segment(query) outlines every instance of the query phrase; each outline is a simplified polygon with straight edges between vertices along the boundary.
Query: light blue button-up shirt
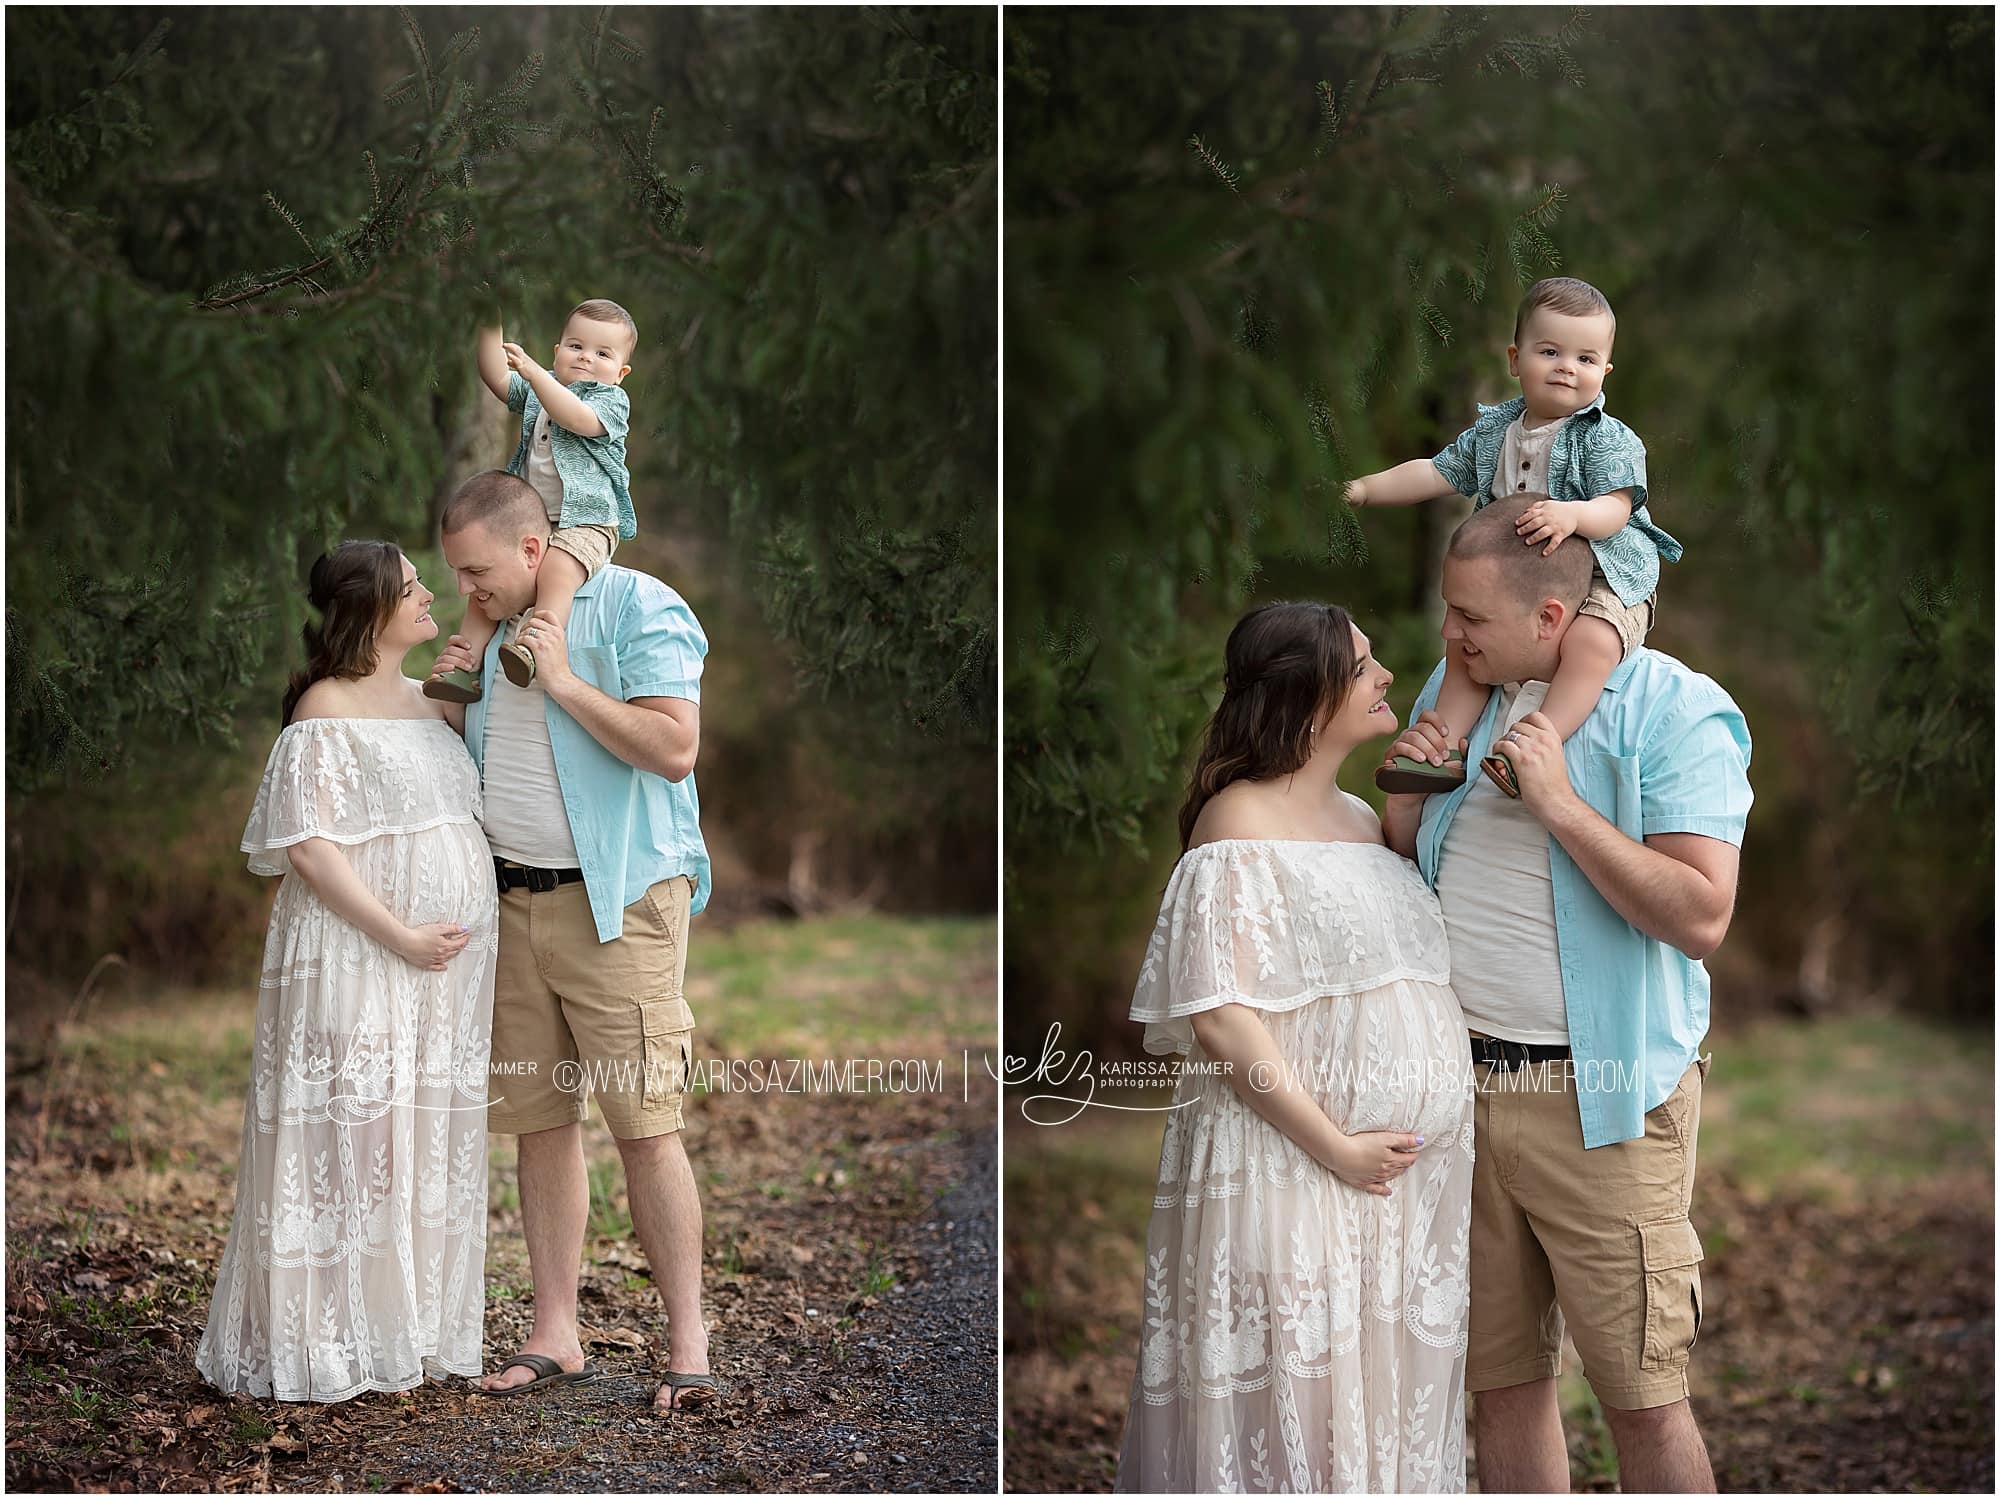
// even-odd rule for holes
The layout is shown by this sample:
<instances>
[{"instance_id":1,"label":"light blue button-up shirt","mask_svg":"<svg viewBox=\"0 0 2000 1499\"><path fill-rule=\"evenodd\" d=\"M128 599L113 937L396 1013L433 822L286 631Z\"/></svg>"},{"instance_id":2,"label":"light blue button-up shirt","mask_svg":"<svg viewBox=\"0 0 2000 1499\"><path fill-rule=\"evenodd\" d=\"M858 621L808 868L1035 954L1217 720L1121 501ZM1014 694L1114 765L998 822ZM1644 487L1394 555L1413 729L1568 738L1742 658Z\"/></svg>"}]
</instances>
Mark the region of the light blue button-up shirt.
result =
<instances>
[{"instance_id":1,"label":"light blue button-up shirt","mask_svg":"<svg viewBox=\"0 0 2000 1499\"><path fill-rule=\"evenodd\" d=\"M1608 414L1601 391L1591 404L1564 423L1551 445L1547 480L1549 497L1564 502L1586 501L1615 489L1630 488L1632 509L1627 524L1609 538L1587 542L1607 582L1627 606L1639 605L1657 590L1660 560L1680 561L1682 545L1653 522L1647 507L1646 449L1634 431ZM1476 422L1432 460L1443 479L1482 508L1494 498L1492 491L1507 428L1526 411L1524 396L1492 406L1479 405Z\"/></svg>"},{"instance_id":2,"label":"light blue button-up shirt","mask_svg":"<svg viewBox=\"0 0 2000 1499\"><path fill-rule=\"evenodd\" d=\"M1709 979L1704 964L1633 927L1601 896L1552 835L1548 840L1556 935L1584 1144L1587 1149L1643 1136L1645 1113L1666 1100L1693 1061L1709 1025ZM1751 747L1746 721L1722 687L1670 656L1641 647L1614 671L1591 715L1563 747L1568 777L1586 803L1635 842L1655 833L1695 833L1741 846L1752 796L1747 774ZM1495 737L1500 694L1494 691L1469 741L1466 785L1426 798L1417 838L1418 868L1434 891L1445 837ZM1436 703L1445 669L1441 660L1415 702L1410 719Z\"/></svg>"},{"instance_id":3,"label":"light blue button-up shirt","mask_svg":"<svg viewBox=\"0 0 2000 1499\"><path fill-rule=\"evenodd\" d=\"M711 892L710 863L699 827L699 806L693 773L675 783L632 766L611 753L551 698L544 708L560 787L600 943L621 937L624 910L660 880L683 873L696 879L690 912L702 911ZM610 564L579 586L566 634L573 673L613 698L672 697L696 702L708 643L692 611L678 593L655 577ZM483 775L486 699L468 705L464 741ZM498 669L498 649L510 633L501 629L487 646L482 678L490 691L513 691Z\"/></svg>"}]
</instances>

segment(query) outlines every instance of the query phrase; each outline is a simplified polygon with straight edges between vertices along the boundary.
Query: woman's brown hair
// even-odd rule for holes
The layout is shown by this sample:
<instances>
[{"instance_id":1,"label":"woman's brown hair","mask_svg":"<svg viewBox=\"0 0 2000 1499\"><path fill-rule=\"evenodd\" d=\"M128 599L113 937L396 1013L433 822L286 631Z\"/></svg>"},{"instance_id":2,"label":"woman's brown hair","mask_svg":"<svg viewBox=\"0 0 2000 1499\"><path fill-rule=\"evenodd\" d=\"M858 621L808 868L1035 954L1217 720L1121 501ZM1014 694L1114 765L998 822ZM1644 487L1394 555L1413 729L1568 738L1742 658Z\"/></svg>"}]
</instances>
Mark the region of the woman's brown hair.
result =
<instances>
[{"instance_id":1,"label":"woman's brown hair","mask_svg":"<svg viewBox=\"0 0 2000 1499\"><path fill-rule=\"evenodd\" d=\"M306 668L292 674L283 701L282 724L288 726L300 698L312 684L324 678L357 679L373 671L377 663L376 637L401 602L403 555L396 544L384 541L354 540L341 543L315 560L309 575L308 600L321 616L318 622L307 622L300 633L306 654Z\"/></svg>"},{"instance_id":2,"label":"woman's brown hair","mask_svg":"<svg viewBox=\"0 0 2000 1499\"><path fill-rule=\"evenodd\" d=\"M1267 779L1297 771L1311 755L1313 731L1318 720L1341 709L1358 667L1350 615L1340 606L1287 602L1261 606L1236 622L1225 648L1224 694L1207 726L1180 815L1181 847L1186 852L1195 823L1208 800L1234 781Z\"/></svg>"}]
</instances>

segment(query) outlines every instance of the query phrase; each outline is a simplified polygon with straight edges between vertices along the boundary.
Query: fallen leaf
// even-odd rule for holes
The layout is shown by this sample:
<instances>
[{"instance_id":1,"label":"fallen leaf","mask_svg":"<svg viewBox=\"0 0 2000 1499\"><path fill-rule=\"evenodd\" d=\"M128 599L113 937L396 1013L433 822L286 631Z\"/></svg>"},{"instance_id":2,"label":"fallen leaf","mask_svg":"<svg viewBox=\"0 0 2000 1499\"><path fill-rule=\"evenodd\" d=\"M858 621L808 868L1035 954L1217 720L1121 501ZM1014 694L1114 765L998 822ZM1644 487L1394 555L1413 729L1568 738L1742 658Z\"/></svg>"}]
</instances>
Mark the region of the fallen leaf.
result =
<instances>
[{"instance_id":1,"label":"fallen leaf","mask_svg":"<svg viewBox=\"0 0 2000 1499\"><path fill-rule=\"evenodd\" d=\"M290 1454L306 1451L308 1443L292 1434L288 1429L280 1428L271 1435L262 1446L266 1450Z\"/></svg>"}]
</instances>

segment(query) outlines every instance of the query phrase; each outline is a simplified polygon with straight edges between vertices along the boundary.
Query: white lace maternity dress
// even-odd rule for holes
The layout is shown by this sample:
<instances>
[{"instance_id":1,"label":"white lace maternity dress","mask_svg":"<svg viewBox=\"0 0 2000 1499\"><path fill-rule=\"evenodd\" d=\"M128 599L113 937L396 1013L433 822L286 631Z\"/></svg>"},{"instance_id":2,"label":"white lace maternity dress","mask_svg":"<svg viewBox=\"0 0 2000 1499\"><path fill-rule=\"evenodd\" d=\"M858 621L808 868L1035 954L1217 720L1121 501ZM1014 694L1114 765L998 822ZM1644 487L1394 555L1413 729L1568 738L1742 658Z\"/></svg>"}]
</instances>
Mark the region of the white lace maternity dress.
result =
<instances>
[{"instance_id":1,"label":"white lace maternity dress","mask_svg":"<svg viewBox=\"0 0 2000 1499\"><path fill-rule=\"evenodd\" d=\"M1129 1014L1146 1025L1147 1051L1188 1053L1165 1130L1146 1256L1142 1353L1129 1407L1116 1489L1143 1492L1464 1491L1464 1396L1473 1130L1466 1028L1449 981L1447 939L1436 901L1413 866L1386 846L1228 839L1190 849L1172 874ZM1187 1016L1231 1001L1255 1008L1297 1077L1342 1131L1404 1130L1425 1137L1419 1159L1383 1198L1348 1186L1248 1106L1200 1048Z\"/></svg>"},{"instance_id":2,"label":"white lace maternity dress","mask_svg":"<svg viewBox=\"0 0 2000 1499\"><path fill-rule=\"evenodd\" d=\"M265 945L236 1206L196 1367L219 1389L287 1400L339 1401L366 1390L402 1391L435 1374L480 1372L487 1179L486 1094L498 903L491 854L479 825L479 775L459 736L442 720L304 719L285 728L273 746L242 843L254 873L282 876ZM286 849L314 835L338 844L365 885L407 925L449 921L471 927L470 944L439 973L416 968L331 912L289 864Z\"/></svg>"}]
</instances>

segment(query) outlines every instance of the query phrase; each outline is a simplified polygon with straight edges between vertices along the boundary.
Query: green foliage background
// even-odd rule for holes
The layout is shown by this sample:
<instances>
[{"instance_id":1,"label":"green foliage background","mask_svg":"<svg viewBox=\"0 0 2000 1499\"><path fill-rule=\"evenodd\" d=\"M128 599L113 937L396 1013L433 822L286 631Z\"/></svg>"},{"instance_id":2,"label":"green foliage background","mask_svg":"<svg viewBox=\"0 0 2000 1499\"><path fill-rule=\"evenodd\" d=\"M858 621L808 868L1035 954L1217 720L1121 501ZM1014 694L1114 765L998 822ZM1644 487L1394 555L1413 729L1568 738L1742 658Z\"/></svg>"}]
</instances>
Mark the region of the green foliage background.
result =
<instances>
[{"instance_id":1,"label":"green foliage background","mask_svg":"<svg viewBox=\"0 0 2000 1499\"><path fill-rule=\"evenodd\" d=\"M989 907L993 893L997 17L977 10L394 8L145 11L48 7L8 13L7 745L11 960L40 955L62 967L158 922L152 958L199 957L244 927L228 812L254 786L302 616L305 568L328 541L350 534L399 538L448 600L453 591L433 545L437 509L462 476L511 455L506 417L476 383L474 329L489 317L545 360L571 304L612 295L638 319L630 451L641 534L618 559L661 573L690 600L712 635L701 784L746 885L784 883L807 839L822 883L902 904Z\"/></svg>"},{"instance_id":2,"label":"green foliage background","mask_svg":"<svg viewBox=\"0 0 2000 1499\"><path fill-rule=\"evenodd\" d=\"M1435 553L1459 514L1443 504L1355 516L1338 499L1343 479L1440 450L1487 403L1511 396L1503 356L1523 286L1558 269L1601 286L1620 319L1607 402L1649 445L1652 512L1688 549L1663 579L1656 645L1723 681L1750 717L1756 792L1737 919L1716 971L1718 1009L1875 996L1963 1017L1989 1013L1992 968L1992 14L1978 10L1611 9L1604 12L1383 7L1316 10L1014 10L1006 16L1006 801L1009 1028L1026 1045L1057 1018L1078 1045L1132 1043L1122 1012L1175 846L1172 816L1199 731L1217 696L1226 629L1253 602L1295 595L1345 602L1401 679L1391 698L1404 711L1435 660ZM1359 756L1343 783L1375 799Z\"/></svg>"}]
</instances>

